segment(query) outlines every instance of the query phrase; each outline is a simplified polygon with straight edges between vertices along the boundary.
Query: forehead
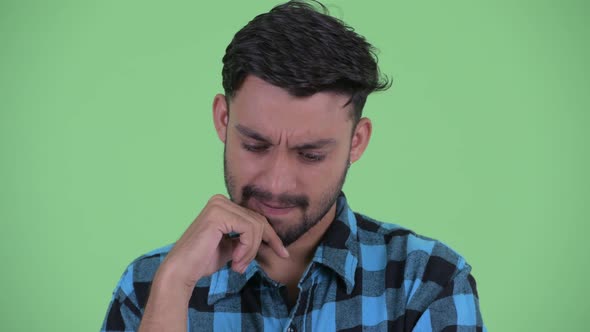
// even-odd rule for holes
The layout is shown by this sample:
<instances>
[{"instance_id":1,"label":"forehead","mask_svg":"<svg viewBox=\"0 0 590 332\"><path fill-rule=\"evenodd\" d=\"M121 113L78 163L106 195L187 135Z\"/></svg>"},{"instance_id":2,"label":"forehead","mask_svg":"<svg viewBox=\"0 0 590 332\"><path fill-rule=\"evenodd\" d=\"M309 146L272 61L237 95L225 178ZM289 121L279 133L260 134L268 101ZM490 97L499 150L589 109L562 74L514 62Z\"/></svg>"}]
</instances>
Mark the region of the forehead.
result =
<instances>
[{"instance_id":1,"label":"forehead","mask_svg":"<svg viewBox=\"0 0 590 332\"><path fill-rule=\"evenodd\" d=\"M264 132L270 135L279 134L283 132L290 136L316 136L326 134L336 135L341 132L346 134L350 133L352 122L350 115L352 111L352 103L344 106L349 100L349 96L333 92L320 92L310 96L302 97L293 96L286 90L268 83L260 78L250 75L244 81L241 87L237 92L231 102L230 109L230 123L244 125Z\"/></svg>"}]
</instances>

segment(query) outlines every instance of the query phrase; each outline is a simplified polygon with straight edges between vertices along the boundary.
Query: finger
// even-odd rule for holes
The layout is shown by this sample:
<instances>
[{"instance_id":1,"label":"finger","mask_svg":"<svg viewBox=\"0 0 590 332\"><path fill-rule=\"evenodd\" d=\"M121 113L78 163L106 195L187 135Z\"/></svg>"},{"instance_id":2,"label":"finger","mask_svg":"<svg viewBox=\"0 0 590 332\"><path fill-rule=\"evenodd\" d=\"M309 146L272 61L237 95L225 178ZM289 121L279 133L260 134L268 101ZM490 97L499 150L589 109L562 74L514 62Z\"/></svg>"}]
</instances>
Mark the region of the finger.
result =
<instances>
[{"instance_id":1,"label":"finger","mask_svg":"<svg viewBox=\"0 0 590 332\"><path fill-rule=\"evenodd\" d=\"M251 223L253 228L254 234L252 241L250 241L250 234L244 234L247 236L240 236L242 245L239 246L238 250L233 257L235 262L241 263L244 259L249 261L256 257L259 247L262 241L263 227L269 224L265 217L252 210L243 207L226 198L225 196L218 195L215 199L215 204L217 204L226 210L232 213L239 218L241 218Z\"/></svg>"},{"instance_id":2,"label":"finger","mask_svg":"<svg viewBox=\"0 0 590 332\"><path fill-rule=\"evenodd\" d=\"M223 221L217 226L222 234L235 233L240 235L234 239L232 254L232 268L238 272L242 272L240 268L248 265L255 257L262 242L262 233L263 225L259 222L250 217L241 214L239 215L231 211L225 210Z\"/></svg>"},{"instance_id":3,"label":"finger","mask_svg":"<svg viewBox=\"0 0 590 332\"><path fill-rule=\"evenodd\" d=\"M236 251L236 262L239 264L249 264L256 256L258 252L259 248L262 243L262 239L263 225L253 220L252 225L251 233L245 234L244 236L240 235L240 240L237 246ZM252 234L251 238L250 234Z\"/></svg>"},{"instance_id":4,"label":"finger","mask_svg":"<svg viewBox=\"0 0 590 332\"><path fill-rule=\"evenodd\" d=\"M253 258L251 257L247 257L250 255L247 253L248 249L246 247L239 243L236 246L236 250L233 252L241 252L237 255L241 255L242 258L238 259L240 260L232 259L232 261L231 266L233 270L239 273L243 273L251 262L252 262ZM240 249L244 249L245 250L240 250ZM245 253L243 252L246 251Z\"/></svg>"},{"instance_id":5,"label":"finger","mask_svg":"<svg viewBox=\"0 0 590 332\"><path fill-rule=\"evenodd\" d=\"M239 238L234 238L236 239L232 239L232 244L233 248L229 258L228 260L231 260L231 268L235 271L239 273L243 273L247 267L249 265L241 263L238 263L238 261L234 259L232 259L232 257L240 245Z\"/></svg>"},{"instance_id":6,"label":"finger","mask_svg":"<svg viewBox=\"0 0 590 332\"><path fill-rule=\"evenodd\" d=\"M215 203L222 206L228 210L233 212L237 214L247 216L255 219L266 218L257 212L250 209L242 206L238 204L223 196L219 195L220 196L216 197Z\"/></svg>"},{"instance_id":7,"label":"finger","mask_svg":"<svg viewBox=\"0 0 590 332\"><path fill-rule=\"evenodd\" d=\"M279 256L284 258L289 257L289 253L276 233L272 228L265 217L257 212L243 207L226 198L225 196L218 195L215 199L215 204L218 204L235 215L244 219L245 220L262 226L261 232L259 237L255 237L251 243L250 233L245 234L245 238L240 235L242 245L239 245L236 252L231 256L234 258L234 263L241 264L248 263L257 256L261 241L266 242L272 250L276 252ZM250 244L252 243L257 243L254 245ZM239 233L243 232L237 231Z\"/></svg>"},{"instance_id":8,"label":"finger","mask_svg":"<svg viewBox=\"0 0 590 332\"><path fill-rule=\"evenodd\" d=\"M274 230L270 225L265 217L257 212L243 207L226 198L222 195L219 203L223 204L227 209L232 211L235 213L243 216L252 218L256 222L260 222L264 224L264 229L262 235L262 241L266 242L279 256L285 258L289 257L289 253L278 236Z\"/></svg>"},{"instance_id":9,"label":"finger","mask_svg":"<svg viewBox=\"0 0 590 332\"><path fill-rule=\"evenodd\" d=\"M251 256L250 251L259 247L253 243L255 242L249 238L249 233L242 233L240 237L236 239L236 243L233 250L232 254L232 258L233 264L240 265L243 263L249 263L247 259Z\"/></svg>"},{"instance_id":10,"label":"finger","mask_svg":"<svg viewBox=\"0 0 590 332\"><path fill-rule=\"evenodd\" d=\"M283 244L281 240L272 227L267 222L264 228L262 235L262 240L274 251L281 257L285 258L289 257L289 252Z\"/></svg>"}]
</instances>

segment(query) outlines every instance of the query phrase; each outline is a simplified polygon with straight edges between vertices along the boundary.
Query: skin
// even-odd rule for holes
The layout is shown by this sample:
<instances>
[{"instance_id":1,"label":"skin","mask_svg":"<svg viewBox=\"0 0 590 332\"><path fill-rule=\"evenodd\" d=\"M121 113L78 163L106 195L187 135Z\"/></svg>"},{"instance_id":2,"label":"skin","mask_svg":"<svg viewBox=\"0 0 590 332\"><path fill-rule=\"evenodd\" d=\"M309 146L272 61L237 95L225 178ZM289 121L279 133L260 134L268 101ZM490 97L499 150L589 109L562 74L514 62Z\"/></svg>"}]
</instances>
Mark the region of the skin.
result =
<instances>
[{"instance_id":1,"label":"skin","mask_svg":"<svg viewBox=\"0 0 590 332\"><path fill-rule=\"evenodd\" d=\"M342 187L349 165L360 158L368 145L372 128L370 120L363 117L354 128L350 115L352 104L344 106L350 97L332 92L320 92L308 97L297 97L254 76L248 76L228 106L224 95L216 95L213 102L213 120L218 137L225 144L224 167L229 198L222 195L213 196L190 226L176 243L156 273L139 331L186 331L187 306L195 284L200 278L210 275L231 260L233 270L242 274L250 262L255 258L270 278L287 285L289 306L297 299L297 284L308 265L321 238L335 217L335 200ZM231 239L225 235L231 232L240 234L239 238Z\"/></svg>"}]
</instances>

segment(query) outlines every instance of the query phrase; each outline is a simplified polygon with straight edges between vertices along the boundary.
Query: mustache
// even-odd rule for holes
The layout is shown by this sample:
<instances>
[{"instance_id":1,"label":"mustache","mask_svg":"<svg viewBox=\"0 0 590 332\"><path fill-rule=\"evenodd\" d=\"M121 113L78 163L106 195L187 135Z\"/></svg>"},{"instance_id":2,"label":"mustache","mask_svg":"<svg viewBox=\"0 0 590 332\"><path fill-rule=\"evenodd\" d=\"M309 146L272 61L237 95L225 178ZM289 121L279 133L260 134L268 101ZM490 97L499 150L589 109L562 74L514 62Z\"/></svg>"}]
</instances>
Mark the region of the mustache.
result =
<instances>
[{"instance_id":1,"label":"mustache","mask_svg":"<svg viewBox=\"0 0 590 332\"><path fill-rule=\"evenodd\" d=\"M309 199L304 195L294 195L286 194L274 195L270 192L262 189L253 185L245 185L242 190L242 205L245 205L251 198L255 198L263 202L270 202L277 203L284 206L296 206L300 207L304 209L309 206Z\"/></svg>"}]
</instances>

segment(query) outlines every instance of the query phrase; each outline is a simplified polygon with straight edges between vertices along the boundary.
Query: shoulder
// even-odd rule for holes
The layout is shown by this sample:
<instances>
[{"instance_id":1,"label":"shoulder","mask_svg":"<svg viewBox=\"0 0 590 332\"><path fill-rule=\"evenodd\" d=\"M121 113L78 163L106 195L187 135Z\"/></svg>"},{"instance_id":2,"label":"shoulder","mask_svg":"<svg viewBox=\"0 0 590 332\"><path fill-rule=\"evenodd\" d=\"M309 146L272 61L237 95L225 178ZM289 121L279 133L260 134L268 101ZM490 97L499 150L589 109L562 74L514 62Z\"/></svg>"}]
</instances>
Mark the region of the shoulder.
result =
<instances>
[{"instance_id":1,"label":"shoulder","mask_svg":"<svg viewBox=\"0 0 590 332\"><path fill-rule=\"evenodd\" d=\"M135 273L137 274L136 277L137 280L146 281L151 280L153 276L164 259L172 248L174 244L168 244L168 245L154 249L140 256L131 262L130 266L132 266Z\"/></svg>"},{"instance_id":2,"label":"shoulder","mask_svg":"<svg viewBox=\"0 0 590 332\"><path fill-rule=\"evenodd\" d=\"M155 274L160 265L174 244L170 244L150 251L136 258L127 266L117 285L116 290L123 293L128 296L134 293L141 293L141 289L145 288L147 292ZM136 294L140 297L141 297L141 294Z\"/></svg>"},{"instance_id":3,"label":"shoulder","mask_svg":"<svg viewBox=\"0 0 590 332\"><path fill-rule=\"evenodd\" d=\"M164 258L170 250L173 245L168 245L149 252L140 256L131 262L124 271L115 288L103 323L102 331L115 331L130 330L131 326L135 330L139 325L143 311L147 302L149 291L154 275Z\"/></svg>"},{"instance_id":4,"label":"shoulder","mask_svg":"<svg viewBox=\"0 0 590 332\"><path fill-rule=\"evenodd\" d=\"M438 240L418 234L413 231L398 225L375 220L363 214L355 213L358 231L358 238L360 246L363 267L367 265L381 265L390 271L397 271L401 280L408 282L415 279L425 282L433 282L441 286L448 284L461 270L470 268L463 257L450 247ZM380 257L385 261L375 264L375 257Z\"/></svg>"},{"instance_id":5,"label":"shoulder","mask_svg":"<svg viewBox=\"0 0 590 332\"><path fill-rule=\"evenodd\" d=\"M418 330L437 331L460 325L470 330L484 330L480 310L476 283L471 273L471 267L460 254L440 241L416 233L403 227L378 221L357 213L356 217L360 250L360 263L364 275L375 275L371 271L383 276L384 287L405 309L405 321Z\"/></svg>"}]
</instances>

